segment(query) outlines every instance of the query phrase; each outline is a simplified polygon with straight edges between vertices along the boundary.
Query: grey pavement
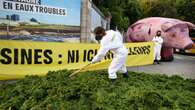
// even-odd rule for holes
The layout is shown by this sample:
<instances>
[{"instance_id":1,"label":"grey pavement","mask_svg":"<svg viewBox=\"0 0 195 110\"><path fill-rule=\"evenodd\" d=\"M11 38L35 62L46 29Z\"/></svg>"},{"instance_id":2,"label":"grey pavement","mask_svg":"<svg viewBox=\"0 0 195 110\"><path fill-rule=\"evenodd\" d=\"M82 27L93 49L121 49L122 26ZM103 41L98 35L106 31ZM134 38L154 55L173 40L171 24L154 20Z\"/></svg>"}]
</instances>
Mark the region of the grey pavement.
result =
<instances>
[{"instance_id":1,"label":"grey pavement","mask_svg":"<svg viewBox=\"0 0 195 110\"><path fill-rule=\"evenodd\" d=\"M161 62L161 64L150 65L144 66L128 67L128 70L131 71L142 72L154 74L165 74L169 76L173 75L177 75L181 76L185 78L188 78L195 79L195 55L193 56L185 55L175 54L174 57L174 61L170 62Z\"/></svg>"}]
</instances>

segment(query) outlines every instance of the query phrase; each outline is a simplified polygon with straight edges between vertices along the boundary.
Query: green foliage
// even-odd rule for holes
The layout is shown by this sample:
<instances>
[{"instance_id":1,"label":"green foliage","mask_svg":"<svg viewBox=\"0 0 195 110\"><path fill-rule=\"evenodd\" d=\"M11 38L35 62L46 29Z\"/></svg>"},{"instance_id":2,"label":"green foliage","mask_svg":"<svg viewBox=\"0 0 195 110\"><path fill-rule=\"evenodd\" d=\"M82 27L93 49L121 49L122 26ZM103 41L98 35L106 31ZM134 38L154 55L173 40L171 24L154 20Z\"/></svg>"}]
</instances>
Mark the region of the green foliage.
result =
<instances>
[{"instance_id":1,"label":"green foliage","mask_svg":"<svg viewBox=\"0 0 195 110\"><path fill-rule=\"evenodd\" d=\"M0 91L0 110L65 110L195 110L195 80L188 79L184 80L184 79L178 76L169 77L164 75L152 75L141 73L129 72L129 79L124 78L119 74L116 82L112 82L108 80L106 71L98 71L84 72L79 74L72 79L67 76L72 73L72 71L62 70L63 71L49 72L47 76L43 77L33 76L29 76L22 80L19 80L15 83L1 86Z\"/></svg>"},{"instance_id":2,"label":"green foliage","mask_svg":"<svg viewBox=\"0 0 195 110\"><path fill-rule=\"evenodd\" d=\"M182 1L178 2L177 7L176 7L178 10L178 15L181 15L179 17L180 19L195 23L195 18L194 20L195 16L195 0L184 0L186 1Z\"/></svg>"},{"instance_id":3,"label":"green foliage","mask_svg":"<svg viewBox=\"0 0 195 110\"><path fill-rule=\"evenodd\" d=\"M137 20L137 19L141 18L141 10L138 5L139 5L138 1L136 0L112 0L112 2L109 0L103 0L105 1L99 0L93 0L94 3L99 7L102 12L106 15L109 13L111 13L112 17L111 23L113 24L111 25L117 26L119 30L123 30L123 31L127 29L129 25L130 24L131 24Z\"/></svg>"},{"instance_id":4,"label":"green foliage","mask_svg":"<svg viewBox=\"0 0 195 110\"><path fill-rule=\"evenodd\" d=\"M148 12L146 16L150 17L153 16L151 17L155 16L154 17L156 16L161 17L176 18L177 16L177 11L175 7L173 7L173 2L168 0L164 1L161 0L157 2L153 2L149 5L151 5L148 10Z\"/></svg>"},{"instance_id":5,"label":"green foliage","mask_svg":"<svg viewBox=\"0 0 195 110\"><path fill-rule=\"evenodd\" d=\"M112 20L111 24L118 27L121 30L126 30L128 27L130 25L137 21L137 20L148 17L167 17L179 19L195 23L195 0L111 0L113 1L107 0L93 0L93 1L100 9L106 16L109 11L112 15Z\"/></svg>"}]
</instances>

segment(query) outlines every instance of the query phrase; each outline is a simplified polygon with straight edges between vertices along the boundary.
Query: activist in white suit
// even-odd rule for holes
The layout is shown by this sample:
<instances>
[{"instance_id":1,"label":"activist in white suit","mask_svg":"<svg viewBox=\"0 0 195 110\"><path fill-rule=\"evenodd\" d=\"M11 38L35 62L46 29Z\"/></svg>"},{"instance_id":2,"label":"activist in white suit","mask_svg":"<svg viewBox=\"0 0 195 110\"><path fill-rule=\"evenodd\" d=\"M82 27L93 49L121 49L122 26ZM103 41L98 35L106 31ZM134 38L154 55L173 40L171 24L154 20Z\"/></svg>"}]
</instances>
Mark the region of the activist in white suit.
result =
<instances>
[{"instance_id":1,"label":"activist in white suit","mask_svg":"<svg viewBox=\"0 0 195 110\"><path fill-rule=\"evenodd\" d=\"M120 72L123 73L123 77L128 77L128 74L127 69L125 65L125 61L128 55L128 51L123 43L123 39L121 34L117 31L110 30L106 31L105 30L104 28L100 27L96 27L94 31L95 37L96 35L96 41L97 39L100 43L100 49L98 51L97 55L92 59L91 63L95 63L101 61L101 59L103 59L107 52L110 51L113 53L114 57L108 69L108 78L112 80L113 81L118 78L116 72Z\"/></svg>"},{"instance_id":2,"label":"activist in white suit","mask_svg":"<svg viewBox=\"0 0 195 110\"><path fill-rule=\"evenodd\" d=\"M163 40L161 36L161 31L160 30L156 32L156 36L152 38L154 39L152 40L155 44L154 49L154 64L156 61L159 65L160 63L159 62L161 59L161 51Z\"/></svg>"}]
</instances>

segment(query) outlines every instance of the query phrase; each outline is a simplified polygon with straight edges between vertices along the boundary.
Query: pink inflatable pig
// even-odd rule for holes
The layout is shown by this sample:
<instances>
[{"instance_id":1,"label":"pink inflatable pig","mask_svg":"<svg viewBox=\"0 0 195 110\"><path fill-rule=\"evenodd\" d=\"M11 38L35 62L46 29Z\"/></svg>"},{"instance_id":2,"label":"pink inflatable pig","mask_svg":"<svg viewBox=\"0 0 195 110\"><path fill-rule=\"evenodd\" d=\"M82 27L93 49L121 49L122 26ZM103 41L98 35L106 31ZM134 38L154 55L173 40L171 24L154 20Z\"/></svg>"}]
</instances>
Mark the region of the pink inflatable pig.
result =
<instances>
[{"instance_id":1,"label":"pink inflatable pig","mask_svg":"<svg viewBox=\"0 0 195 110\"><path fill-rule=\"evenodd\" d=\"M130 42L139 42L152 41L152 40L155 35L157 30L161 30L162 32L162 36L164 40L164 41L161 54L162 58L162 60L167 60L165 61L172 60L173 60L173 48L184 49L188 49L192 48L193 44L192 40L189 37L189 29L195 29L195 25L189 22L182 21L177 19L166 18L158 17L149 17L151 18L146 18L138 21L129 27L127 33L127 40Z\"/></svg>"}]
</instances>

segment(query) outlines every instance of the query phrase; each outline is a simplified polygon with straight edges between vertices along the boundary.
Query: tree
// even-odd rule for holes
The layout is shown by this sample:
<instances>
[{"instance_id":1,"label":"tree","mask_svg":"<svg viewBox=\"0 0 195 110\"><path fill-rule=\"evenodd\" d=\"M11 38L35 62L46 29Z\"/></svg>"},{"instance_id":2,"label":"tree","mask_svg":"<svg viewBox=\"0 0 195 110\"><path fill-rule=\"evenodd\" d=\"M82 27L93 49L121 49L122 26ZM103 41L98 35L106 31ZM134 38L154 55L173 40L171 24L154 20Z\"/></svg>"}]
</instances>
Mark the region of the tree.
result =
<instances>
[{"instance_id":1,"label":"tree","mask_svg":"<svg viewBox=\"0 0 195 110\"><path fill-rule=\"evenodd\" d=\"M165 0L167 1L161 0L157 1L153 0L155 1L148 1L146 2L146 6L143 7L146 8L146 11L144 13L144 17L165 17L176 18L177 16L177 11L175 7L174 6L174 2L170 0ZM143 6L143 4L141 5Z\"/></svg>"},{"instance_id":2,"label":"tree","mask_svg":"<svg viewBox=\"0 0 195 110\"><path fill-rule=\"evenodd\" d=\"M124 0L123 4L124 6L123 5L124 8L125 16L128 17L130 25L131 24L132 24L143 17L143 13L140 7L140 5L137 0Z\"/></svg>"},{"instance_id":3,"label":"tree","mask_svg":"<svg viewBox=\"0 0 195 110\"><path fill-rule=\"evenodd\" d=\"M137 0L111 0L113 1L107 0L105 0L101 1L103 0L97 1L99 0L93 0L93 1L100 9L105 15L109 12L112 14L111 27L115 27L117 26L119 30L126 30L130 24L134 22L142 16L140 8L138 5L139 5Z\"/></svg>"},{"instance_id":4,"label":"tree","mask_svg":"<svg viewBox=\"0 0 195 110\"><path fill-rule=\"evenodd\" d=\"M129 27L128 26L132 24L138 20L147 17L167 17L184 20L187 21L194 23L195 23L195 0L93 0L94 2L100 9L105 15L109 12L111 12L112 16L111 26L115 27L117 26L120 30L125 30Z\"/></svg>"},{"instance_id":5,"label":"tree","mask_svg":"<svg viewBox=\"0 0 195 110\"><path fill-rule=\"evenodd\" d=\"M180 18L180 19L194 23L195 23L195 0L186 0L182 1L179 1L177 5L178 13L178 18Z\"/></svg>"}]
</instances>

